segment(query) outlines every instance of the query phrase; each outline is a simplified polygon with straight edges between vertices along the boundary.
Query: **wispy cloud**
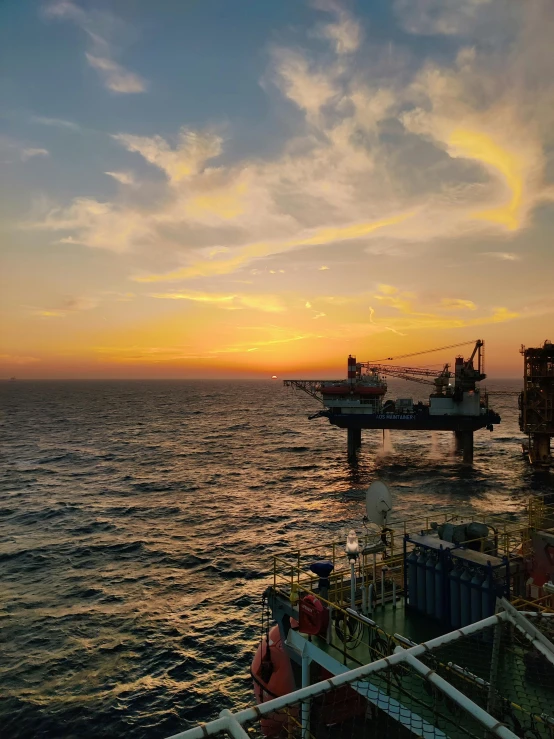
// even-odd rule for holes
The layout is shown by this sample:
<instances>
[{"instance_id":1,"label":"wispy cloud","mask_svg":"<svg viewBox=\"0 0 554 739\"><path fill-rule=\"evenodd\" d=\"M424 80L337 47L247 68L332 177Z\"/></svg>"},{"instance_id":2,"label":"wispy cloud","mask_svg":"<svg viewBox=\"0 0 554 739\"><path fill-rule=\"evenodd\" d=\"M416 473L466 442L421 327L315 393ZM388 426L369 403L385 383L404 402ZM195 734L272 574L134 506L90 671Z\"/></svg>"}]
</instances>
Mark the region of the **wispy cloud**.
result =
<instances>
[{"instance_id":1,"label":"wispy cloud","mask_svg":"<svg viewBox=\"0 0 554 739\"><path fill-rule=\"evenodd\" d=\"M49 151L45 148L29 146L28 143L0 134L0 155L9 157L5 160L5 163L16 160L25 162L35 157L45 157L49 156Z\"/></svg>"},{"instance_id":2,"label":"wispy cloud","mask_svg":"<svg viewBox=\"0 0 554 739\"><path fill-rule=\"evenodd\" d=\"M239 267L257 258L285 252L300 247L330 244L336 242L362 238L378 230L401 223L413 214L405 213L391 216L372 222L358 223L341 227L325 228L299 234L296 238L280 242L262 242L247 245L235 251L234 256L228 259L208 260L199 261L189 267L165 274L155 274L142 277L138 276L134 279L139 282L148 282L171 281L211 275L225 275L233 272Z\"/></svg>"},{"instance_id":3,"label":"wispy cloud","mask_svg":"<svg viewBox=\"0 0 554 739\"><path fill-rule=\"evenodd\" d=\"M48 150L41 148L35 148L31 147L29 148L24 148L20 150L20 155L22 160L25 161L37 156L49 156Z\"/></svg>"},{"instance_id":4,"label":"wispy cloud","mask_svg":"<svg viewBox=\"0 0 554 739\"><path fill-rule=\"evenodd\" d=\"M515 253L509 252L505 252L492 251L488 252L483 252L483 255L491 258L500 260L505 261L517 261L521 260L521 256Z\"/></svg>"},{"instance_id":5,"label":"wispy cloud","mask_svg":"<svg viewBox=\"0 0 554 739\"><path fill-rule=\"evenodd\" d=\"M440 34L450 36L467 33L473 28L484 7L490 4L493 0L393 0L392 6L400 22L407 32L426 35Z\"/></svg>"},{"instance_id":6,"label":"wispy cloud","mask_svg":"<svg viewBox=\"0 0 554 739\"><path fill-rule=\"evenodd\" d=\"M143 137L126 134L117 134L112 137L124 146L128 151L140 154L146 161L160 169L166 174L171 183L175 184L184 179L201 173L207 161L219 155L222 149L222 139L215 134L195 132L186 128L181 128L174 146L160 136L148 137Z\"/></svg>"},{"instance_id":7,"label":"wispy cloud","mask_svg":"<svg viewBox=\"0 0 554 739\"><path fill-rule=\"evenodd\" d=\"M504 225L510 230L516 230L520 224L520 214L523 196L525 168L523 163L516 154L500 146L488 134L462 129L455 129L450 136L448 142L454 155L461 155L475 160L492 169L494 173L503 177L509 192L509 197L505 203L490 209L478 210L472 215L476 218L491 221Z\"/></svg>"},{"instance_id":8,"label":"wispy cloud","mask_svg":"<svg viewBox=\"0 0 554 739\"><path fill-rule=\"evenodd\" d=\"M63 318L68 314L64 311L57 310L39 309L33 309L32 314L41 318Z\"/></svg>"},{"instance_id":9,"label":"wispy cloud","mask_svg":"<svg viewBox=\"0 0 554 739\"><path fill-rule=\"evenodd\" d=\"M458 328L485 325L510 321L521 317L521 312L512 310L502 306L488 308L482 315L469 319L462 316L467 310L476 311L477 307L473 301L465 299L442 298L438 306L432 303L426 305L424 301L413 293L400 291L396 287L388 285L380 285L378 293L371 296L383 306L393 309L393 313L387 316L383 320L388 326L405 331L410 329L414 330L424 328ZM371 320L374 324L378 323L376 310L371 309ZM393 314L397 311L401 315L397 317ZM446 313L437 312L437 307ZM452 315L455 311L459 315ZM418 306L414 307L416 301Z\"/></svg>"},{"instance_id":10,"label":"wispy cloud","mask_svg":"<svg viewBox=\"0 0 554 739\"><path fill-rule=\"evenodd\" d=\"M91 198L76 198L68 208L53 208L48 205L42 206L42 217L38 220L21 223L21 228L35 230L45 230L55 232L73 232L76 236L70 235L59 238L60 243L80 244L93 248L107 249L116 252L125 252L142 243L149 243L155 237L154 224L130 207L123 207L106 202L100 202Z\"/></svg>"},{"instance_id":11,"label":"wispy cloud","mask_svg":"<svg viewBox=\"0 0 554 739\"><path fill-rule=\"evenodd\" d=\"M254 352L269 352L280 347L305 341L322 339L325 335L310 332L300 333L295 333L277 328L274 332L275 338L258 339L254 337L249 341L243 341L232 343L224 343L219 346L213 347L213 340L208 348L193 348L186 345L178 346L148 346L134 345L98 346L93 350L107 360L124 363L138 363L153 364L168 363L183 360L206 360L229 355L245 356ZM267 336L269 327L261 327L262 332Z\"/></svg>"},{"instance_id":12,"label":"wispy cloud","mask_svg":"<svg viewBox=\"0 0 554 739\"><path fill-rule=\"evenodd\" d=\"M304 55L295 50L279 48L274 50L273 55L275 67L275 77L276 83L288 99L305 112L310 121L315 124L322 108L338 96L340 92L335 71L315 67Z\"/></svg>"},{"instance_id":13,"label":"wispy cloud","mask_svg":"<svg viewBox=\"0 0 554 739\"><path fill-rule=\"evenodd\" d=\"M91 54L87 53L85 55L90 66L100 73L104 81L105 86L113 92L128 94L144 92L147 88L145 80L138 75L128 71L119 64L108 58L95 56Z\"/></svg>"},{"instance_id":14,"label":"wispy cloud","mask_svg":"<svg viewBox=\"0 0 554 739\"><path fill-rule=\"evenodd\" d=\"M320 2L314 3L315 7L321 10L329 12L335 16L336 20L333 22L324 24L318 29L317 34L331 43L337 55L350 54L356 52L359 48L363 39L363 33L359 22L348 13L340 3L336 2L325 2L320 0Z\"/></svg>"},{"instance_id":15,"label":"wispy cloud","mask_svg":"<svg viewBox=\"0 0 554 739\"><path fill-rule=\"evenodd\" d=\"M447 330L497 324L515 320L529 314L528 310L522 308L514 309L496 305L478 306L469 299L439 298L402 290L392 285L380 284L376 292L352 294L347 296L311 296L309 302L315 318L318 312L326 312L326 334L329 339L349 338L355 340L387 331L403 336L415 331L428 330ZM469 318L468 311L473 314Z\"/></svg>"},{"instance_id":16,"label":"wispy cloud","mask_svg":"<svg viewBox=\"0 0 554 739\"><path fill-rule=\"evenodd\" d=\"M473 301L465 299L449 298L444 298L441 300L441 304L444 308L453 310L458 309L476 310L477 308L476 304Z\"/></svg>"},{"instance_id":17,"label":"wispy cloud","mask_svg":"<svg viewBox=\"0 0 554 739\"><path fill-rule=\"evenodd\" d=\"M47 126L60 128L68 130L78 131L80 130L80 126L74 122L63 119L46 117L42 116L37 116L35 115L30 117L30 122L36 124Z\"/></svg>"},{"instance_id":18,"label":"wispy cloud","mask_svg":"<svg viewBox=\"0 0 554 739\"><path fill-rule=\"evenodd\" d=\"M47 307L40 307L42 308L32 307L29 309L32 315L42 318L50 319L51 318L64 318L70 314L90 310L98 306L99 301L97 298L83 297L67 297L62 300L55 303Z\"/></svg>"},{"instance_id":19,"label":"wispy cloud","mask_svg":"<svg viewBox=\"0 0 554 739\"><path fill-rule=\"evenodd\" d=\"M249 308L266 312L276 313L285 311L286 307L279 298L270 295L226 294L217 294L188 291L189 292L165 293L151 293L150 297L159 299L174 300L183 300L208 304L212 304L225 309L232 308L232 309Z\"/></svg>"},{"instance_id":20,"label":"wispy cloud","mask_svg":"<svg viewBox=\"0 0 554 739\"><path fill-rule=\"evenodd\" d=\"M104 291L103 295L109 298L111 298L118 302L129 302L135 298L136 298L136 294L132 292L108 291Z\"/></svg>"},{"instance_id":21,"label":"wispy cloud","mask_svg":"<svg viewBox=\"0 0 554 739\"><path fill-rule=\"evenodd\" d=\"M86 10L69 0L57 0L45 7L45 17L71 21L87 34L91 52L86 52L85 56L89 65L98 72L106 88L118 94L132 94L145 92L148 86L146 80L136 73L129 71L113 58L117 54L116 40L120 34L124 23L114 15L105 11L92 10Z\"/></svg>"},{"instance_id":22,"label":"wispy cloud","mask_svg":"<svg viewBox=\"0 0 554 739\"><path fill-rule=\"evenodd\" d=\"M107 171L103 173L111 177L122 184L127 185L131 185L135 184L135 179L132 173L128 172L115 172Z\"/></svg>"},{"instance_id":23,"label":"wispy cloud","mask_svg":"<svg viewBox=\"0 0 554 739\"><path fill-rule=\"evenodd\" d=\"M0 354L0 363L7 365L20 365L22 366L36 363L40 361L40 359L36 357L32 356L19 355L7 354Z\"/></svg>"}]
</instances>

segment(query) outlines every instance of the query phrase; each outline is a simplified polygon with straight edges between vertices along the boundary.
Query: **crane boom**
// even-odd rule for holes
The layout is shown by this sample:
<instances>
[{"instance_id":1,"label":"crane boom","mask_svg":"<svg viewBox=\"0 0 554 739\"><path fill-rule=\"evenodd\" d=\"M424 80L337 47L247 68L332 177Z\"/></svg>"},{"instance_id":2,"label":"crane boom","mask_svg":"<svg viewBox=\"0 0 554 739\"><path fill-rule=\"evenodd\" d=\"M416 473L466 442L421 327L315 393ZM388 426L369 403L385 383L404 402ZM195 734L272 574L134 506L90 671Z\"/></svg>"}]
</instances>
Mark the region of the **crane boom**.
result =
<instances>
[{"instance_id":1,"label":"crane boom","mask_svg":"<svg viewBox=\"0 0 554 739\"><path fill-rule=\"evenodd\" d=\"M414 356L418 356L423 354L432 353L448 349L455 348L475 344L476 348L479 343L483 344L482 340L471 340L465 342L444 346L427 350L400 355L393 357L389 357L370 360L371 363L387 361L393 361Z\"/></svg>"},{"instance_id":2,"label":"crane boom","mask_svg":"<svg viewBox=\"0 0 554 739\"><path fill-rule=\"evenodd\" d=\"M402 374L412 376L435 377L442 373L434 369L434 370L425 368L391 365L376 364L369 362L364 362L360 365L371 371L375 371L384 374L397 375ZM444 367L442 371L444 373ZM409 379L413 379L411 376Z\"/></svg>"},{"instance_id":3,"label":"crane boom","mask_svg":"<svg viewBox=\"0 0 554 739\"><path fill-rule=\"evenodd\" d=\"M364 368L369 372L376 372L426 384L434 384L440 393L440 388L446 388L452 375L449 364L445 364L441 372L424 368L382 364L370 361L359 363L359 366ZM469 389L475 386L475 382L485 378L484 369L484 340L475 340L473 351L469 359L464 361L460 356L456 360L456 367L454 375L457 383ZM464 345L471 342L461 343L404 356L411 356ZM477 370L473 366L473 361L477 355ZM421 378L434 377L433 382Z\"/></svg>"},{"instance_id":4,"label":"crane boom","mask_svg":"<svg viewBox=\"0 0 554 739\"><path fill-rule=\"evenodd\" d=\"M432 385L436 384L431 380L428 380L423 378L399 373L394 375L396 377L400 379L404 379L410 381L428 385Z\"/></svg>"}]
</instances>

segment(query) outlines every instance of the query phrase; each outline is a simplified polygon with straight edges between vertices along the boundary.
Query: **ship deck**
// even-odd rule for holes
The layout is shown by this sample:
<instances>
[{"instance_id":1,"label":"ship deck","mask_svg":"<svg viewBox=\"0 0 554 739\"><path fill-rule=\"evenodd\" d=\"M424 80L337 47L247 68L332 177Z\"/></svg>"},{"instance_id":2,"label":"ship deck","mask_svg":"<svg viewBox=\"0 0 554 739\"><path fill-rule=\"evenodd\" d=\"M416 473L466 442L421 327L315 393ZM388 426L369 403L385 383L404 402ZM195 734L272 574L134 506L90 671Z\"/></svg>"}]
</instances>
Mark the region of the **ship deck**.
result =
<instances>
[{"instance_id":1,"label":"ship deck","mask_svg":"<svg viewBox=\"0 0 554 739\"><path fill-rule=\"evenodd\" d=\"M517 599L519 563L534 551L531 546L534 533L554 524L554 508L542 498L532 498L519 520L491 516L486 519L495 528L494 552L487 537L464 544L481 542L480 550L450 544L446 552L472 568L481 567L484 560L509 580L512 603L498 595L495 613L454 629L406 605L404 561L408 570L407 548L437 550L436 527L425 517L389 524L387 536L365 537L353 568L344 555L344 544L331 544L316 552L297 551L275 557L273 583L265 593L262 623L269 629L272 620L278 623L282 647L270 642L274 649L285 650L289 657L296 689L274 698L264 691L262 670L252 674L257 686L262 688L262 700L257 706L233 712L223 710L218 720L179 734L172 739L203 739L220 734L238 739L270 737L279 739L364 739L377 736L406 739L416 736L431 739L553 738L554 730L554 594L529 603L523 595ZM327 559L335 568L324 581L310 569L310 563ZM445 524L459 524L473 519L448 510L440 517ZM305 603L320 604L311 611L323 617L321 621L306 616Z\"/></svg>"}]
</instances>

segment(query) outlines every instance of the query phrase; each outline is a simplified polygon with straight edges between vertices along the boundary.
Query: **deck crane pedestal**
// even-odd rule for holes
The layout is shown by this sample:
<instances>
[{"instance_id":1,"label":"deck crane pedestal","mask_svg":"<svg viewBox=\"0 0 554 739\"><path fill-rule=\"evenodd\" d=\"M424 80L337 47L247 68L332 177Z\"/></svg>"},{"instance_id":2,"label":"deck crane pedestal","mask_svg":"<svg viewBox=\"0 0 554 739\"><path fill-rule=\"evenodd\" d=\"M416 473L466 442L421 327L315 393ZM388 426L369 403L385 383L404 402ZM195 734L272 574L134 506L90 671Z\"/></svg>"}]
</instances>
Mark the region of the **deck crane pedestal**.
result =
<instances>
[{"instance_id":1,"label":"deck crane pedestal","mask_svg":"<svg viewBox=\"0 0 554 739\"><path fill-rule=\"evenodd\" d=\"M470 358L456 357L453 372L449 364L445 364L440 372L427 368L384 364L385 362L429 352L419 352L399 357L357 362L355 357L348 356L347 380L284 380L285 386L298 388L320 401L324 408L311 417L327 417L331 424L347 430L347 447L349 459L355 458L361 445L361 429L449 430L454 432L457 451L462 454L465 462L471 463L473 459L473 433L480 428L492 429L501 418L489 408L487 396L482 397L477 384L486 377L484 370L484 341L476 340ZM414 403L411 399L383 400L387 390L386 376L427 384L433 387L428 403ZM432 352L465 345L458 344L427 351Z\"/></svg>"}]
</instances>

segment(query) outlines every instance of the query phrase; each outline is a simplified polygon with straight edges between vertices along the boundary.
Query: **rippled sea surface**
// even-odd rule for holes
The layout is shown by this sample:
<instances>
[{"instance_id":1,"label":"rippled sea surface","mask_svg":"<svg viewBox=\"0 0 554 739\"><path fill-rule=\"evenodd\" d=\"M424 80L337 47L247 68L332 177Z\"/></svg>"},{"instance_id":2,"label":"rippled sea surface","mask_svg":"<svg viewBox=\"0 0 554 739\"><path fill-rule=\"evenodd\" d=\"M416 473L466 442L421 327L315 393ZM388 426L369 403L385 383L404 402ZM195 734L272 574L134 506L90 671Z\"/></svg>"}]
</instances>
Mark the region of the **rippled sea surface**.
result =
<instances>
[{"instance_id":1,"label":"rippled sea surface","mask_svg":"<svg viewBox=\"0 0 554 739\"><path fill-rule=\"evenodd\" d=\"M261 593L270 580L273 554L303 545L314 546L323 539L340 540L352 525L360 527L365 486L378 476L392 487L397 514L447 506L516 513L529 493L552 491L552 478L532 473L521 457L515 397L497 396L492 404L504 419L494 432L477 432L474 467L463 466L452 454L451 434L391 431L392 450L383 448L381 431L365 431L358 465L347 463L345 434L322 419L308 421L318 404L271 381L136 381L132 382L4 382L0 387L2 462L0 497L0 717L3 737L138 737L161 738L216 715L223 708L252 702L248 668L259 638ZM392 381L390 395L425 397L424 389ZM518 389L518 382L488 382L488 389Z\"/></svg>"}]
</instances>

